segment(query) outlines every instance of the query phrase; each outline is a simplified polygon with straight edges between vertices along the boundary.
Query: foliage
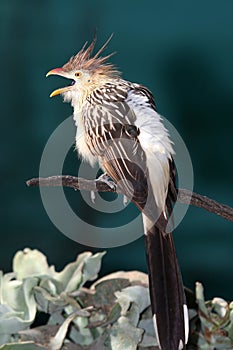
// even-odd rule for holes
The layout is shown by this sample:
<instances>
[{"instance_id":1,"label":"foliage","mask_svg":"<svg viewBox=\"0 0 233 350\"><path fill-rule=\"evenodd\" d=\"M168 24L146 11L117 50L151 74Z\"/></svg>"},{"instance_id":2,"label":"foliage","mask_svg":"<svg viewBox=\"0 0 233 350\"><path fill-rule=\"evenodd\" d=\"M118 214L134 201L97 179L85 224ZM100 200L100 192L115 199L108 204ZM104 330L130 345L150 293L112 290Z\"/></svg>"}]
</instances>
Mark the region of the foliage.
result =
<instances>
[{"instance_id":1,"label":"foliage","mask_svg":"<svg viewBox=\"0 0 233 350\"><path fill-rule=\"evenodd\" d=\"M228 350L233 349L233 302L227 303L224 299L215 297L210 301L205 302L204 295L203 286L197 282L196 285L196 298L198 306L198 312L200 323L198 338L198 345L200 349L207 350Z\"/></svg>"},{"instance_id":2,"label":"foliage","mask_svg":"<svg viewBox=\"0 0 233 350\"><path fill-rule=\"evenodd\" d=\"M151 315L147 275L137 271L114 273L96 281L88 288L84 284L96 280L100 269L104 252L95 254L85 252L79 255L75 261L69 264L60 272L56 272L54 266L49 266L46 258L41 252L27 248L22 251L17 252L13 260L13 272L0 275L0 350L40 350L46 349L55 350L61 349L74 350L84 349L89 350L110 349L114 350L155 349L157 344L151 319ZM199 318L195 310L190 310L190 322L191 328L190 349L196 349L195 342L199 349L233 349L233 305L215 297L211 302L204 302L203 289L202 284L197 284L196 293ZM46 315L48 320L39 326L37 321L39 315Z\"/></svg>"}]
</instances>

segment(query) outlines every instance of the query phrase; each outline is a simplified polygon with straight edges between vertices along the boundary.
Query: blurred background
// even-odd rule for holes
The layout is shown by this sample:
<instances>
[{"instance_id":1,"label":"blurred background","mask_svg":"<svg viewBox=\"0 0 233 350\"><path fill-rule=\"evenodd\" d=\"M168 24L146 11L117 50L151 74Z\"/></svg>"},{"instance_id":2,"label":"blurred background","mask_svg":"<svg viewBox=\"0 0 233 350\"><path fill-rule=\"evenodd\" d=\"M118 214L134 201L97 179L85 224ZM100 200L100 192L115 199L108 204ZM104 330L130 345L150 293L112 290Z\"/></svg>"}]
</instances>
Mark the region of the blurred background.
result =
<instances>
[{"instance_id":1,"label":"blurred background","mask_svg":"<svg viewBox=\"0 0 233 350\"><path fill-rule=\"evenodd\" d=\"M85 250L100 251L76 243L58 231L50 221L43 207L38 188L28 188L25 183L27 179L38 176L41 154L50 135L59 124L73 112L69 104L63 104L60 97L49 99L49 93L64 82L58 78L45 80L45 74L49 69L63 65L69 57L77 52L86 40L91 41L96 30L98 38L97 48L114 32L113 38L106 52L118 51L111 59L121 70L125 79L146 85L153 92L159 113L163 115L178 129L186 144L192 159L194 171L194 190L233 207L233 183L232 179L233 165L232 149L233 121L232 115L233 105L233 2L229 0L223 2L211 0L190 2L183 0L178 2L140 1L89 1L57 1L2 0L0 4L1 74L1 208L1 233L0 270L11 271L11 260L16 251L25 247L37 248L47 255L50 264L55 264L58 270L75 258L77 254ZM206 297L219 296L233 300L233 224L203 210L190 207L186 216L174 233L175 242L185 285L193 290L195 281L201 281L206 288ZM108 249L108 253L104 259L102 274L124 269L129 270L135 269L146 271L143 236L136 241L125 246ZM79 161L72 149L68 156L64 173L76 174ZM71 197L72 205L76 204L76 212L83 211L77 191L67 190L66 195Z\"/></svg>"}]
</instances>

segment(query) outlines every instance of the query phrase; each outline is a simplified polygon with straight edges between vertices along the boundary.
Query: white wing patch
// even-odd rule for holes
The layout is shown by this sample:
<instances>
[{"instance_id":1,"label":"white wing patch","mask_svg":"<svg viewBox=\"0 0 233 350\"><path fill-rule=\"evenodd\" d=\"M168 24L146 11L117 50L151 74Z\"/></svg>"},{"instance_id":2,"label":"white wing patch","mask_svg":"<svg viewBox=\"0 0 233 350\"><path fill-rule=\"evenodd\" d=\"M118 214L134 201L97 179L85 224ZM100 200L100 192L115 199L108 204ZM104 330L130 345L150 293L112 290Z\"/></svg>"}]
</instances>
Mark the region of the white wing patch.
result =
<instances>
[{"instance_id":1,"label":"white wing patch","mask_svg":"<svg viewBox=\"0 0 233 350\"><path fill-rule=\"evenodd\" d=\"M168 132L164 126L161 117L150 105L147 97L144 95L135 94L132 89L128 94L126 101L135 114L136 118L135 125L139 128L140 132L138 138L147 158L147 166L155 200L158 207L165 213L165 203L167 194L169 179L169 160L174 153L171 140L169 138Z\"/></svg>"}]
</instances>

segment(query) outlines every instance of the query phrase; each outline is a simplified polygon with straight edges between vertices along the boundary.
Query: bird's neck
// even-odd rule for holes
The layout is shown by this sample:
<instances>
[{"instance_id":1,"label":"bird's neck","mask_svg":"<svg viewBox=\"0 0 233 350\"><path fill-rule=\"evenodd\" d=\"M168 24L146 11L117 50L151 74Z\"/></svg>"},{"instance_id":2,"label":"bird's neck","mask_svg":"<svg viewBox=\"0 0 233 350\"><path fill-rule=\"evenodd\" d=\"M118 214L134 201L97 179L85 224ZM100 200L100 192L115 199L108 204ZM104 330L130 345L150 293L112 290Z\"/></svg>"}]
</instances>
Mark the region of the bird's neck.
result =
<instances>
[{"instance_id":1,"label":"bird's neck","mask_svg":"<svg viewBox=\"0 0 233 350\"><path fill-rule=\"evenodd\" d=\"M74 113L80 113L89 96L93 93L95 89L100 88L105 85L105 84L113 81L113 79L104 77L102 79L98 79L98 81L92 80L93 81L89 84L80 88L79 90L67 92L69 93L64 96L64 101L66 102L70 102L72 106L74 109Z\"/></svg>"}]
</instances>

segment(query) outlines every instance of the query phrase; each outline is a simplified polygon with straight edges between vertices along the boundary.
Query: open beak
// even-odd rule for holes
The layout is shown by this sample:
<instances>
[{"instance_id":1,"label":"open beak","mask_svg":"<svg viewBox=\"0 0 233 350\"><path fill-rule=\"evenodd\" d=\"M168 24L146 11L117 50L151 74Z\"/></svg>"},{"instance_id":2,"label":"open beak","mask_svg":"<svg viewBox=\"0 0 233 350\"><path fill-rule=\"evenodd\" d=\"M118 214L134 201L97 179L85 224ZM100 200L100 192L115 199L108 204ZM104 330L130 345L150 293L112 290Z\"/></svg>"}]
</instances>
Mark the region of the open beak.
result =
<instances>
[{"instance_id":1,"label":"open beak","mask_svg":"<svg viewBox=\"0 0 233 350\"><path fill-rule=\"evenodd\" d=\"M63 68L56 68L51 70L46 74L46 78L47 77L51 75L59 75L63 77L68 78L62 69ZM54 90L50 95L50 97L54 97L55 96L63 93L69 91L72 85L68 86Z\"/></svg>"}]
</instances>

